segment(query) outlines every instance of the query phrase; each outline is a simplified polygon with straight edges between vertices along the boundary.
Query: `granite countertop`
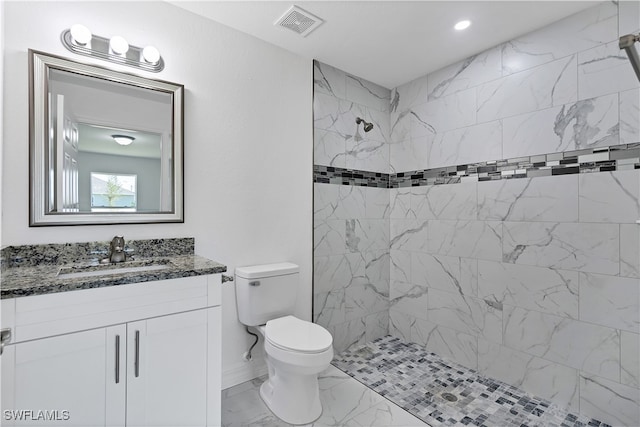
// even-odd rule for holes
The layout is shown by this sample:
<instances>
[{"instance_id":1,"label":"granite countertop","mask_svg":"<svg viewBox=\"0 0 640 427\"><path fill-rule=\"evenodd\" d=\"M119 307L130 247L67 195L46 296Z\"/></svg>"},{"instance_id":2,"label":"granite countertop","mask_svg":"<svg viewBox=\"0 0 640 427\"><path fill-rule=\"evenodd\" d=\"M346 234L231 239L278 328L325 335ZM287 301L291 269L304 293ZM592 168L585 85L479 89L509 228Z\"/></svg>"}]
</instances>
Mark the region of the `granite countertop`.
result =
<instances>
[{"instance_id":1,"label":"granite countertop","mask_svg":"<svg viewBox=\"0 0 640 427\"><path fill-rule=\"evenodd\" d=\"M113 286L222 273L227 271L227 266L192 253L193 244L187 240L187 249L171 253L165 252L146 253L141 250L134 256L130 256L128 260L122 263L102 264L95 258L85 262L81 258L71 259L59 257L55 263L50 260L43 261L42 257L37 261L30 262L45 252L49 258L52 251L51 245L43 249L36 246L11 248L11 255L20 254L20 256L6 257L16 260L28 259L29 261L9 263L2 268L0 284L0 299L4 299ZM184 238L177 243L184 246ZM143 242L137 242L139 247L143 246Z\"/></svg>"}]
</instances>

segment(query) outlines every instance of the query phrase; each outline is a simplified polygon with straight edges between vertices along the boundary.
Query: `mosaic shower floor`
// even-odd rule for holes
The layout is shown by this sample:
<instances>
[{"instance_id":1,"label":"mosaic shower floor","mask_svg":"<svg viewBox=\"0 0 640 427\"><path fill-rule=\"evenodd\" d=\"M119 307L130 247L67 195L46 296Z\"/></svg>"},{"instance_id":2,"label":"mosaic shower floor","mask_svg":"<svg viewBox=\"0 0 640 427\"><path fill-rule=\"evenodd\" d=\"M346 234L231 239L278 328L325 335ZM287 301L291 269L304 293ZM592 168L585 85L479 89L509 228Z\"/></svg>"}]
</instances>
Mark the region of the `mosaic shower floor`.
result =
<instances>
[{"instance_id":1,"label":"mosaic shower floor","mask_svg":"<svg viewBox=\"0 0 640 427\"><path fill-rule=\"evenodd\" d=\"M472 370L458 365L426 351L417 344L405 343L396 337L386 336L337 355L332 364L418 418L433 426L532 426L576 427L581 426L609 426L597 420L571 413L548 401L526 393L503 382L484 377Z\"/></svg>"}]
</instances>

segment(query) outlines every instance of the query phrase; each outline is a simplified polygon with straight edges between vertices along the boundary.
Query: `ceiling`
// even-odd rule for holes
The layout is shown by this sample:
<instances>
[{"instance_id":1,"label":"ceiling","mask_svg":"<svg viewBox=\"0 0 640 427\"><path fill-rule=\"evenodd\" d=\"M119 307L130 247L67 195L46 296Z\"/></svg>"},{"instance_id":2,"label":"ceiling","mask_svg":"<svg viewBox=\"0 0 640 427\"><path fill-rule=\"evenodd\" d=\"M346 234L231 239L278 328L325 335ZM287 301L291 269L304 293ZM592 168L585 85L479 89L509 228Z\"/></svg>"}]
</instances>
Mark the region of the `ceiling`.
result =
<instances>
[{"instance_id":1,"label":"ceiling","mask_svg":"<svg viewBox=\"0 0 640 427\"><path fill-rule=\"evenodd\" d=\"M328 0L322 1L187 1L170 1L177 6L211 19L310 59L315 59L388 88L395 87L472 55L597 4L593 1L335 1ZM305 38L290 30L272 25L294 4L324 20L323 24ZM452 28L461 19L469 19L473 23L467 30L457 31Z\"/></svg>"}]
</instances>

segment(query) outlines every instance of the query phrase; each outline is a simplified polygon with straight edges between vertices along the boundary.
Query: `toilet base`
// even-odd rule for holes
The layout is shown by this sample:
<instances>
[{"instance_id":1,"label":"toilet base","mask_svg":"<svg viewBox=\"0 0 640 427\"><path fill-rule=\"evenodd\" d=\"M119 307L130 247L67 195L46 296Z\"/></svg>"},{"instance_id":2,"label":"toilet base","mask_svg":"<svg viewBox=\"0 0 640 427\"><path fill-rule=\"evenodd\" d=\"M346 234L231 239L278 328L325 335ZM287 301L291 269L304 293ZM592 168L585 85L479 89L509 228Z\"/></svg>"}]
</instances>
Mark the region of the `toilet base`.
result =
<instances>
[{"instance_id":1,"label":"toilet base","mask_svg":"<svg viewBox=\"0 0 640 427\"><path fill-rule=\"evenodd\" d=\"M317 374L294 378L289 377L287 381L280 381L283 379L276 376L268 379L260 386L260 396L268 408L279 418L287 423L296 425L309 424L317 420L322 413L322 408L319 396L319 388L317 380Z\"/></svg>"}]
</instances>

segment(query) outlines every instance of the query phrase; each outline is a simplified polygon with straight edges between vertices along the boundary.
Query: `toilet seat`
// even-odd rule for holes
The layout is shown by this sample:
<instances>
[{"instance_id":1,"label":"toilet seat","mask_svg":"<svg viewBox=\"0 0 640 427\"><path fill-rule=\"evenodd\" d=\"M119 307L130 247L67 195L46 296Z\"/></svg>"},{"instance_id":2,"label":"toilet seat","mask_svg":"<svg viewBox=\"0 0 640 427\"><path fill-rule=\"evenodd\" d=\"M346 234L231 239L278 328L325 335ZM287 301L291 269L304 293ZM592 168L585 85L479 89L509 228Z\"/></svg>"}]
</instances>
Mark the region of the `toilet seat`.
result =
<instances>
[{"instance_id":1,"label":"toilet seat","mask_svg":"<svg viewBox=\"0 0 640 427\"><path fill-rule=\"evenodd\" d=\"M324 352L332 347L332 336L326 329L319 325L299 319L293 316L286 316L268 321L265 328L265 339L272 345L282 350L307 354L314 354Z\"/></svg>"}]
</instances>

